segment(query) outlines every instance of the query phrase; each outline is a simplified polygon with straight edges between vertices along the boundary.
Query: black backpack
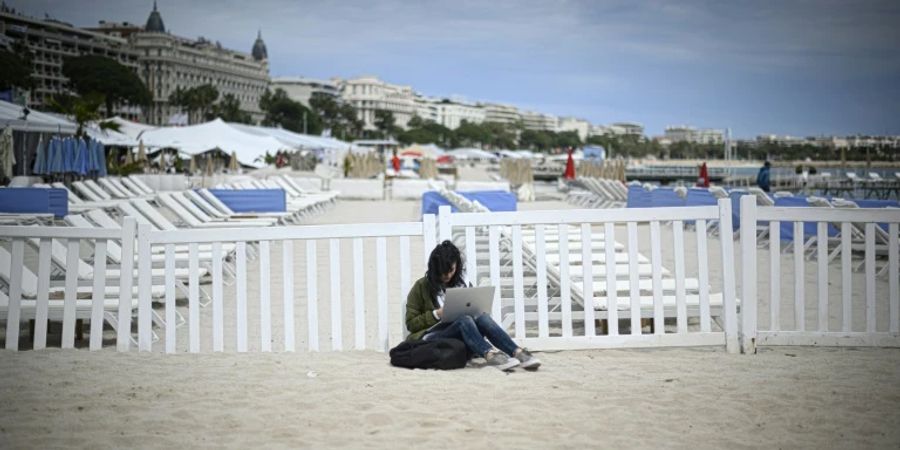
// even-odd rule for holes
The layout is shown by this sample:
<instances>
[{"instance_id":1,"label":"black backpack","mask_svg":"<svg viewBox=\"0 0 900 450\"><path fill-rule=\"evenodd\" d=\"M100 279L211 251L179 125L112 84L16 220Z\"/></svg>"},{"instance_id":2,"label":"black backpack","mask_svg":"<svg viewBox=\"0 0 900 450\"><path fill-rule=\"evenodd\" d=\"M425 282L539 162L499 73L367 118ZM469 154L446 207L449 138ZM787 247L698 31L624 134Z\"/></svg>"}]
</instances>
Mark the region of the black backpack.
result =
<instances>
[{"instance_id":1,"label":"black backpack","mask_svg":"<svg viewBox=\"0 0 900 450\"><path fill-rule=\"evenodd\" d=\"M440 338L431 340L405 341L390 350L390 363L395 366L413 369L436 369L447 370L465 367L469 357L467 348L462 340L447 338Z\"/></svg>"}]
</instances>

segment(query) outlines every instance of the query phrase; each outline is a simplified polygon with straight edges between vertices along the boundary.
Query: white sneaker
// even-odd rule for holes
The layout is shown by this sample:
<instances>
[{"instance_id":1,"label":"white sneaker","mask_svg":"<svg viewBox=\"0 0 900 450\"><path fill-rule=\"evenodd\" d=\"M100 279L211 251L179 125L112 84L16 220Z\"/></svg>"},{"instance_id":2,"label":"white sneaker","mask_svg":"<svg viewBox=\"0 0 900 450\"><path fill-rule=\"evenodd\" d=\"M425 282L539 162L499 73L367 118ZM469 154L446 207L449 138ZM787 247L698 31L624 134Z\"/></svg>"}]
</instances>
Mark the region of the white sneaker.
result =
<instances>
[{"instance_id":1,"label":"white sneaker","mask_svg":"<svg viewBox=\"0 0 900 450\"><path fill-rule=\"evenodd\" d=\"M509 357L505 354L501 352L490 352L485 357L487 364L485 365L494 367L502 371L507 371L517 366L521 363L518 359Z\"/></svg>"},{"instance_id":2,"label":"white sneaker","mask_svg":"<svg viewBox=\"0 0 900 450\"><path fill-rule=\"evenodd\" d=\"M535 371L539 368L541 364L540 360L533 356L528 350L523 348L516 356L516 358L520 363L522 368L529 371Z\"/></svg>"}]
</instances>

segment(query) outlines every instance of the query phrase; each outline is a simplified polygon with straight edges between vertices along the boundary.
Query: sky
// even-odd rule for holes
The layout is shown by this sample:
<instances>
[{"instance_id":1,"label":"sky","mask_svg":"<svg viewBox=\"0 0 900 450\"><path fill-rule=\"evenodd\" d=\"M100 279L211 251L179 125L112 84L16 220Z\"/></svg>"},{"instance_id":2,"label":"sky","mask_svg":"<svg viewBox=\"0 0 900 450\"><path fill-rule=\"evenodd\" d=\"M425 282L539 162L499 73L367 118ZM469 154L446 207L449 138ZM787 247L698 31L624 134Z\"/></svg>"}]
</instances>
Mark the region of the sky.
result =
<instances>
[{"instance_id":1,"label":"sky","mask_svg":"<svg viewBox=\"0 0 900 450\"><path fill-rule=\"evenodd\" d=\"M596 125L628 120L645 124L647 136L661 135L667 125L687 125L703 128L730 128L734 137L750 138L763 134L803 136L900 133L900 1L789 0L725 1L532 1L268 0L158 0L158 7L168 32L190 38L202 36L248 54L260 29L268 49L271 76L343 77L374 75L390 83L408 85L423 95L505 103L527 110L586 119ZM100 19L144 24L153 6L151 0L6 0L7 5L34 17L54 17L78 26L95 26Z\"/></svg>"}]
</instances>

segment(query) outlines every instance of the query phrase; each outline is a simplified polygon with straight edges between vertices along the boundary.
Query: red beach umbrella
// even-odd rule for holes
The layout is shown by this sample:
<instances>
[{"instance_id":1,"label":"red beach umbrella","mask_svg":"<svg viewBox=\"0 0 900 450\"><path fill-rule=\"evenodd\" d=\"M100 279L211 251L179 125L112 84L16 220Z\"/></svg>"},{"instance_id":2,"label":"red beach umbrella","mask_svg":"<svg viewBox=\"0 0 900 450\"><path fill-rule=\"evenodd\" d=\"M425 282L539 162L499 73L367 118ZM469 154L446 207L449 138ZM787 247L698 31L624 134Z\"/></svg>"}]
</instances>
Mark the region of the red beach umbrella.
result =
<instances>
[{"instance_id":1,"label":"red beach umbrella","mask_svg":"<svg viewBox=\"0 0 900 450\"><path fill-rule=\"evenodd\" d=\"M700 167L698 180L697 187L703 187L708 188L710 185L708 170L706 162L704 162Z\"/></svg>"},{"instance_id":2,"label":"red beach umbrella","mask_svg":"<svg viewBox=\"0 0 900 450\"><path fill-rule=\"evenodd\" d=\"M563 179L575 179L576 175L575 172L575 168L574 161L572 155L572 150L570 149L568 153L568 157L567 159L565 171L563 175Z\"/></svg>"}]
</instances>

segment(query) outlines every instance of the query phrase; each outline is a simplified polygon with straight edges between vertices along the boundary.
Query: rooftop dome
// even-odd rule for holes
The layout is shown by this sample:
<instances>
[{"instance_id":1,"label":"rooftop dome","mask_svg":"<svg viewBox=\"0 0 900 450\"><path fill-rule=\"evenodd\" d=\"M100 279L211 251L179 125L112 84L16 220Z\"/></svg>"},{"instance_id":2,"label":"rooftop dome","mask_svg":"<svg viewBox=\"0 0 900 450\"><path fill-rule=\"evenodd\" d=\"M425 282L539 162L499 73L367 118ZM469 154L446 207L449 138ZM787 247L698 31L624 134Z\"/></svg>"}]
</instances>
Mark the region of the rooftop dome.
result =
<instances>
[{"instance_id":1,"label":"rooftop dome","mask_svg":"<svg viewBox=\"0 0 900 450\"><path fill-rule=\"evenodd\" d=\"M267 50L265 44L262 39L260 30L257 38L253 46L252 53L253 58L258 61L267 60Z\"/></svg>"},{"instance_id":2,"label":"rooftop dome","mask_svg":"<svg viewBox=\"0 0 900 450\"><path fill-rule=\"evenodd\" d=\"M146 23L145 30L149 32L156 32L165 33L165 27L162 19L157 9L156 1L154 1L153 11L151 13Z\"/></svg>"}]
</instances>

